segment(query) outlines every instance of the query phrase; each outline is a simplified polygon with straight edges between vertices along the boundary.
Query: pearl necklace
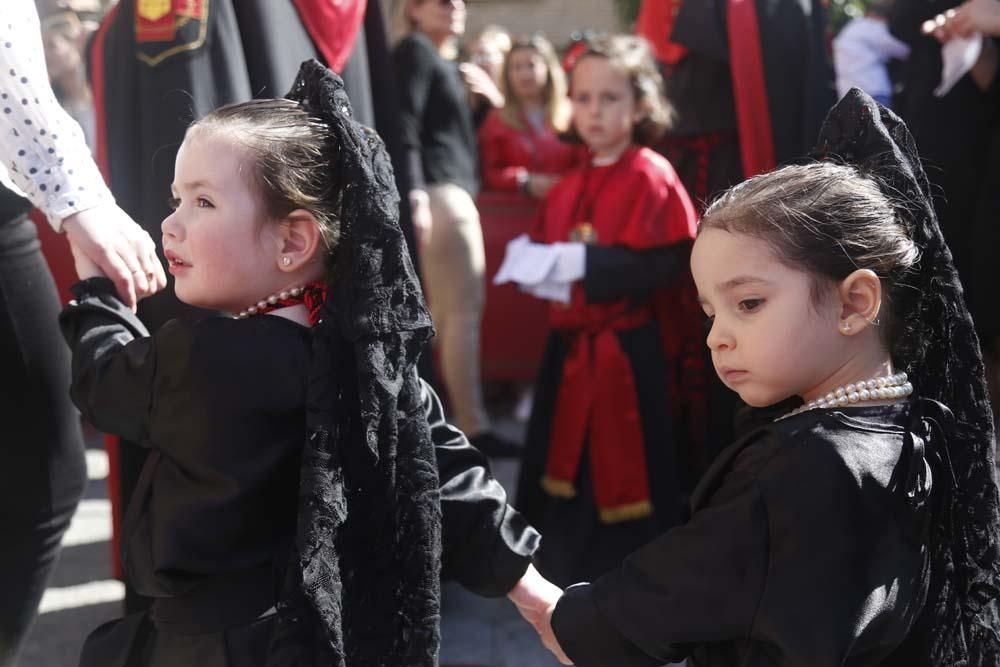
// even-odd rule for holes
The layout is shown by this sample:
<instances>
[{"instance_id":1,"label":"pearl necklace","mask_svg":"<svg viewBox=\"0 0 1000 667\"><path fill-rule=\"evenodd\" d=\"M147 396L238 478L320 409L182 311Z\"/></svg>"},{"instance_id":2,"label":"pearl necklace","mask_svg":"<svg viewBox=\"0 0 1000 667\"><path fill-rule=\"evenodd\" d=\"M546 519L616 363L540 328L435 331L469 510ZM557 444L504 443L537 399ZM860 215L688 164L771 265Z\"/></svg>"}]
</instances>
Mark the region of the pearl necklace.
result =
<instances>
[{"instance_id":1,"label":"pearl necklace","mask_svg":"<svg viewBox=\"0 0 1000 667\"><path fill-rule=\"evenodd\" d=\"M838 387L825 395L785 414L774 421L778 421L800 413L819 408L843 407L862 402L891 400L909 396L913 391L913 386L908 380L905 371L894 375L877 377Z\"/></svg>"},{"instance_id":2,"label":"pearl necklace","mask_svg":"<svg viewBox=\"0 0 1000 667\"><path fill-rule=\"evenodd\" d=\"M269 296L235 315L233 319L244 319L267 309L269 305L274 306L283 301L301 296L304 290L304 287L295 287L289 289L280 291Z\"/></svg>"}]
</instances>

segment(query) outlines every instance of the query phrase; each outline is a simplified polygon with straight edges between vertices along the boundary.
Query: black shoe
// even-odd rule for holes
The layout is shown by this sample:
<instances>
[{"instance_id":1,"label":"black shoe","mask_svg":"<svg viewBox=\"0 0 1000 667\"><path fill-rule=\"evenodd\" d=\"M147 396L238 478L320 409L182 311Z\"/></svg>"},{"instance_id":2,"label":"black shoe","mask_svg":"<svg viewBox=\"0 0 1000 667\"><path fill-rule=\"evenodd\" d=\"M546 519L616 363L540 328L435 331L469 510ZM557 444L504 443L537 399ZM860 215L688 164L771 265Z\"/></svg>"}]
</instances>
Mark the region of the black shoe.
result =
<instances>
[{"instance_id":1,"label":"black shoe","mask_svg":"<svg viewBox=\"0 0 1000 667\"><path fill-rule=\"evenodd\" d=\"M491 431L486 431L469 438L470 444L476 448L489 458L517 458L521 456L522 449L518 444L500 437Z\"/></svg>"}]
</instances>

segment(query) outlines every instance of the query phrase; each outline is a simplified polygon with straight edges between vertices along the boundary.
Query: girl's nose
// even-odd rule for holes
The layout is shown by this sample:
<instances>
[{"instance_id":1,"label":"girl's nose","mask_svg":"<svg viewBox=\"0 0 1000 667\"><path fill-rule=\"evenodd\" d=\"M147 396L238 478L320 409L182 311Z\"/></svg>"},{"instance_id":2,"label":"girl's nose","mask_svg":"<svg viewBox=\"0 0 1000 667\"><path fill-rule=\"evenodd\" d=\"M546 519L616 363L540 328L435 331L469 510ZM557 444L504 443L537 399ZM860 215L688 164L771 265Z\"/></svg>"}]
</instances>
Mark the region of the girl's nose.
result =
<instances>
[{"instance_id":1,"label":"girl's nose","mask_svg":"<svg viewBox=\"0 0 1000 667\"><path fill-rule=\"evenodd\" d=\"M731 336L717 318L712 324L707 337L706 342L710 350L715 351L731 349L734 342Z\"/></svg>"},{"instance_id":2,"label":"girl's nose","mask_svg":"<svg viewBox=\"0 0 1000 667\"><path fill-rule=\"evenodd\" d=\"M161 231L164 236L176 239L180 233L181 227L177 220L177 213L175 210L163 220L161 224Z\"/></svg>"}]
</instances>

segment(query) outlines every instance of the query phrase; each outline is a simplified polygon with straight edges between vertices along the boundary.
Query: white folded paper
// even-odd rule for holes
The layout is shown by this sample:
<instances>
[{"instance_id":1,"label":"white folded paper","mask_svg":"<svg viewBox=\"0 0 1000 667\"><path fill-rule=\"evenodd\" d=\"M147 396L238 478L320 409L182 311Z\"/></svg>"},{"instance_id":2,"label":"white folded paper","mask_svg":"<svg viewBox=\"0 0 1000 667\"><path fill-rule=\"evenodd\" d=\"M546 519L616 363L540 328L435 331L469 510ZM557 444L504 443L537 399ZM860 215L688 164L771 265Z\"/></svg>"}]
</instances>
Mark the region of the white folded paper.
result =
<instances>
[{"instance_id":1,"label":"white folded paper","mask_svg":"<svg viewBox=\"0 0 1000 667\"><path fill-rule=\"evenodd\" d=\"M584 244L577 242L546 244L532 242L527 235L520 235L507 244L504 260L493 280L494 284L502 284L515 281L525 291L539 298L567 303L570 301L572 283L585 277L586 249Z\"/></svg>"},{"instance_id":2,"label":"white folded paper","mask_svg":"<svg viewBox=\"0 0 1000 667\"><path fill-rule=\"evenodd\" d=\"M968 37L955 37L942 45L942 70L941 81L932 93L937 97L944 97L964 75L969 72L979 59L982 49L982 33L974 33Z\"/></svg>"}]
</instances>

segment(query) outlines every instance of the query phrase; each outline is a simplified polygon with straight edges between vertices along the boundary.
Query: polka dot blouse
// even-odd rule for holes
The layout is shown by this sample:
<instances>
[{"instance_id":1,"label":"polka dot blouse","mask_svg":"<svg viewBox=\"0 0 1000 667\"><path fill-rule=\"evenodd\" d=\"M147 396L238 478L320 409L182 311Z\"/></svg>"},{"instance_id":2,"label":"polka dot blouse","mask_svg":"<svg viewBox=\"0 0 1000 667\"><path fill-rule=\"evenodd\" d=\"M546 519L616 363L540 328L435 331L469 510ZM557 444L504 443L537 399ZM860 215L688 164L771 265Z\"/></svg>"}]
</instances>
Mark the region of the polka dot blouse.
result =
<instances>
[{"instance_id":1,"label":"polka dot blouse","mask_svg":"<svg viewBox=\"0 0 1000 667\"><path fill-rule=\"evenodd\" d=\"M33 0L3 0L4 10L0 14L0 162L7 173L4 182L12 183L37 207L45 213L53 227L58 231L62 220L70 215L113 199L91 155L80 126L65 112L56 100L47 77L39 20Z\"/></svg>"}]
</instances>

